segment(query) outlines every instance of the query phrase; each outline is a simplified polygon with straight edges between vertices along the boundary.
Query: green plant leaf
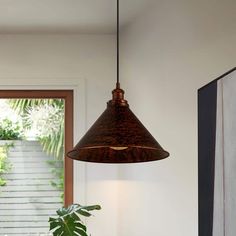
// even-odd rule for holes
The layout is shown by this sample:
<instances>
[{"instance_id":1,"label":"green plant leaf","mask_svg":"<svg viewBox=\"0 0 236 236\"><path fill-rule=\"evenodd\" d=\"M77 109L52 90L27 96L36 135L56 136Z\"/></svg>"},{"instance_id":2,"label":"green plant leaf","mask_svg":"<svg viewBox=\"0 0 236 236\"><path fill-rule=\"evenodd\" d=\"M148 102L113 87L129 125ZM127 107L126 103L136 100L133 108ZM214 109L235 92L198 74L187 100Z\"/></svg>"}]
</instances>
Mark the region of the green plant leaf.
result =
<instances>
[{"instance_id":1,"label":"green plant leaf","mask_svg":"<svg viewBox=\"0 0 236 236\"><path fill-rule=\"evenodd\" d=\"M81 220L79 216L80 215L87 217L91 216L90 212L88 211L99 210L102 208L98 205L88 206L82 206L78 204L74 204L67 207L68 208L63 207L57 210L58 217L54 218L50 217L49 219L50 227L50 232L52 232L54 236L72 236L76 235L83 236L88 236L86 227Z\"/></svg>"},{"instance_id":2,"label":"green plant leaf","mask_svg":"<svg viewBox=\"0 0 236 236\"><path fill-rule=\"evenodd\" d=\"M91 206L83 206L83 210L84 209L88 211L99 210L101 210L101 206L99 205L93 205Z\"/></svg>"}]
</instances>

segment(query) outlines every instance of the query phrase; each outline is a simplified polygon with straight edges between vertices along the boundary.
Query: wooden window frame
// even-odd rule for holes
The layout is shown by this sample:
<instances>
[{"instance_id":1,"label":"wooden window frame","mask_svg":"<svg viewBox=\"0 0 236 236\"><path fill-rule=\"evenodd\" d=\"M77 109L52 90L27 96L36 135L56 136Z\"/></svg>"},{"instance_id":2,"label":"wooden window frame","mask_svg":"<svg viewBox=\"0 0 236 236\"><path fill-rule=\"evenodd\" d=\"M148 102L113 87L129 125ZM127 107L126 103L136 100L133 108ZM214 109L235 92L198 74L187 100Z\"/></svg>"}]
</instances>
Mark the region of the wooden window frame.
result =
<instances>
[{"instance_id":1,"label":"wooden window frame","mask_svg":"<svg viewBox=\"0 0 236 236\"><path fill-rule=\"evenodd\" d=\"M74 91L72 90L0 90L0 99L12 99L10 98L19 99L35 99L39 98L46 99L51 99L55 98L64 99L65 101L65 154L73 148L73 103L74 103L73 99L73 95ZM64 167L64 179L65 183L64 192L65 193L64 200L64 205L67 206L73 203L73 160L65 156Z\"/></svg>"}]
</instances>

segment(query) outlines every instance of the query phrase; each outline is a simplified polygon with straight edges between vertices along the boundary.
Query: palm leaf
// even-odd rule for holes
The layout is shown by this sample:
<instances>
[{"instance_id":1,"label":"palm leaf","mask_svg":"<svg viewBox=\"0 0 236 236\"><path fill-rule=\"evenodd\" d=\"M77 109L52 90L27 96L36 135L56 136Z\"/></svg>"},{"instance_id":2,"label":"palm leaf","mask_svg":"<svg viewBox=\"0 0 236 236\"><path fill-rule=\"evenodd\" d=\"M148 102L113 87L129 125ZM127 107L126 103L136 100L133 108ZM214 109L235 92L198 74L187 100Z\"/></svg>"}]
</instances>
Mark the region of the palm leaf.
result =
<instances>
[{"instance_id":1,"label":"palm leaf","mask_svg":"<svg viewBox=\"0 0 236 236\"><path fill-rule=\"evenodd\" d=\"M64 100L62 99L10 99L9 102L10 106L20 114L24 119L23 118L24 123L24 127L29 129L31 128L32 122L27 115L30 109L31 108L36 107L42 105L48 105L56 107L61 111L65 110L64 109ZM52 134L47 136L41 137L39 139L44 151L48 154L54 156L56 159L61 160L64 158L64 119L61 120L60 128ZM52 124L54 122L52 121L51 121ZM48 125L50 125L49 121Z\"/></svg>"}]
</instances>

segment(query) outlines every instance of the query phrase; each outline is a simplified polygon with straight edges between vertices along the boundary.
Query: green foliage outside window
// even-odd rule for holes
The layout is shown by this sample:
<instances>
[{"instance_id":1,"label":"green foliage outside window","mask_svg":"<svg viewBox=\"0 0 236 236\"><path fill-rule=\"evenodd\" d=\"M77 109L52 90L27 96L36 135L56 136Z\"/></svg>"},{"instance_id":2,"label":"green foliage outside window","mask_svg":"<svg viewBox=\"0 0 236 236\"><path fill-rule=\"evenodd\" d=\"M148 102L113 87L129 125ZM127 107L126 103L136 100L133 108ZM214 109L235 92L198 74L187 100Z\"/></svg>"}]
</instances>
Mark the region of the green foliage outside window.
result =
<instances>
[{"instance_id":1,"label":"green foliage outside window","mask_svg":"<svg viewBox=\"0 0 236 236\"><path fill-rule=\"evenodd\" d=\"M5 177L3 176L8 173L9 173L12 167L12 166L8 159L7 154L8 156L8 151L11 146L12 145L6 144L1 146L0 147L0 186L5 186L7 182L6 181Z\"/></svg>"},{"instance_id":2,"label":"green foliage outside window","mask_svg":"<svg viewBox=\"0 0 236 236\"><path fill-rule=\"evenodd\" d=\"M0 122L0 140L19 140L23 138L23 136L21 128L19 124L20 123L14 123L10 120L9 119L5 119Z\"/></svg>"},{"instance_id":3,"label":"green foliage outside window","mask_svg":"<svg viewBox=\"0 0 236 236\"><path fill-rule=\"evenodd\" d=\"M57 160L62 160L64 156L64 99L10 99L9 102L10 106L21 116L23 120L23 124L24 128L29 129L34 128L38 131L37 136L45 152L50 155L54 156Z\"/></svg>"},{"instance_id":4,"label":"green foliage outside window","mask_svg":"<svg viewBox=\"0 0 236 236\"><path fill-rule=\"evenodd\" d=\"M56 180L53 180L50 182L52 186L56 188L56 189L61 191L61 195L60 196L63 202L64 198L64 176L63 161L61 160L50 160L52 161L47 161L47 163L51 168L51 172L55 177Z\"/></svg>"},{"instance_id":5,"label":"green foliage outside window","mask_svg":"<svg viewBox=\"0 0 236 236\"><path fill-rule=\"evenodd\" d=\"M0 121L0 140L21 140L23 137L23 133L21 127L18 122L14 123L10 120L8 119L4 119ZM7 179L3 176L11 171L12 166L8 158L8 152L9 148L13 146L13 144L3 144L5 145L0 145L0 186L5 186L7 183Z\"/></svg>"}]
</instances>

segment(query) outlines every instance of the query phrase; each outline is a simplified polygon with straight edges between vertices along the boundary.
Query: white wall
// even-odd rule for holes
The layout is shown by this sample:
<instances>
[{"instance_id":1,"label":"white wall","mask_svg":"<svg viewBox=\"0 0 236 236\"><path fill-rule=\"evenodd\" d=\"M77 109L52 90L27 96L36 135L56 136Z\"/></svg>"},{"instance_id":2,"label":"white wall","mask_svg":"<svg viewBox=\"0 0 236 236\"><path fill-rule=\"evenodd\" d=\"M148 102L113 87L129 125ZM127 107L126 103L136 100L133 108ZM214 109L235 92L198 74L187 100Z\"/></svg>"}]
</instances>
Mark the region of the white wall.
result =
<instances>
[{"instance_id":1,"label":"white wall","mask_svg":"<svg viewBox=\"0 0 236 236\"><path fill-rule=\"evenodd\" d=\"M9 80L9 85L20 84L16 81L24 81L24 85L27 79L37 80L37 84L44 85L46 79L54 81L57 79L62 84L70 79L85 80L86 86L86 114L81 114L86 116L86 126L89 127L106 107L106 101L111 98L111 90L113 89L115 78L115 45L114 36L110 35L72 35L68 36L62 35L0 35L0 84L6 85ZM103 208L101 212L96 212L96 218L92 218L88 221L91 222L91 230L93 235L116 236L117 228L117 184L113 184L117 177L117 171L115 166L95 165L91 164L86 167L85 176L85 182L76 187L76 196L75 201L84 204L101 204ZM109 221L109 231L103 232L106 227ZM78 122L85 120L83 116ZM83 165L77 162L76 165ZM78 117L82 116L79 113Z\"/></svg>"},{"instance_id":2,"label":"white wall","mask_svg":"<svg viewBox=\"0 0 236 236\"><path fill-rule=\"evenodd\" d=\"M164 147L171 153L170 158L162 161L144 164L120 166L119 197L119 222L118 235L125 236L142 236L146 235L171 236L198 236L197 163L197 89L235 66L236 62L236 49L235 45L236 39L236 17L235 13L236 5L235 0L212 0L206 1L166 0L164 1L157 1L129 26L122 32L121 71L121 81L132 109L160 143Z\"/></svg>"}]
</instances>

